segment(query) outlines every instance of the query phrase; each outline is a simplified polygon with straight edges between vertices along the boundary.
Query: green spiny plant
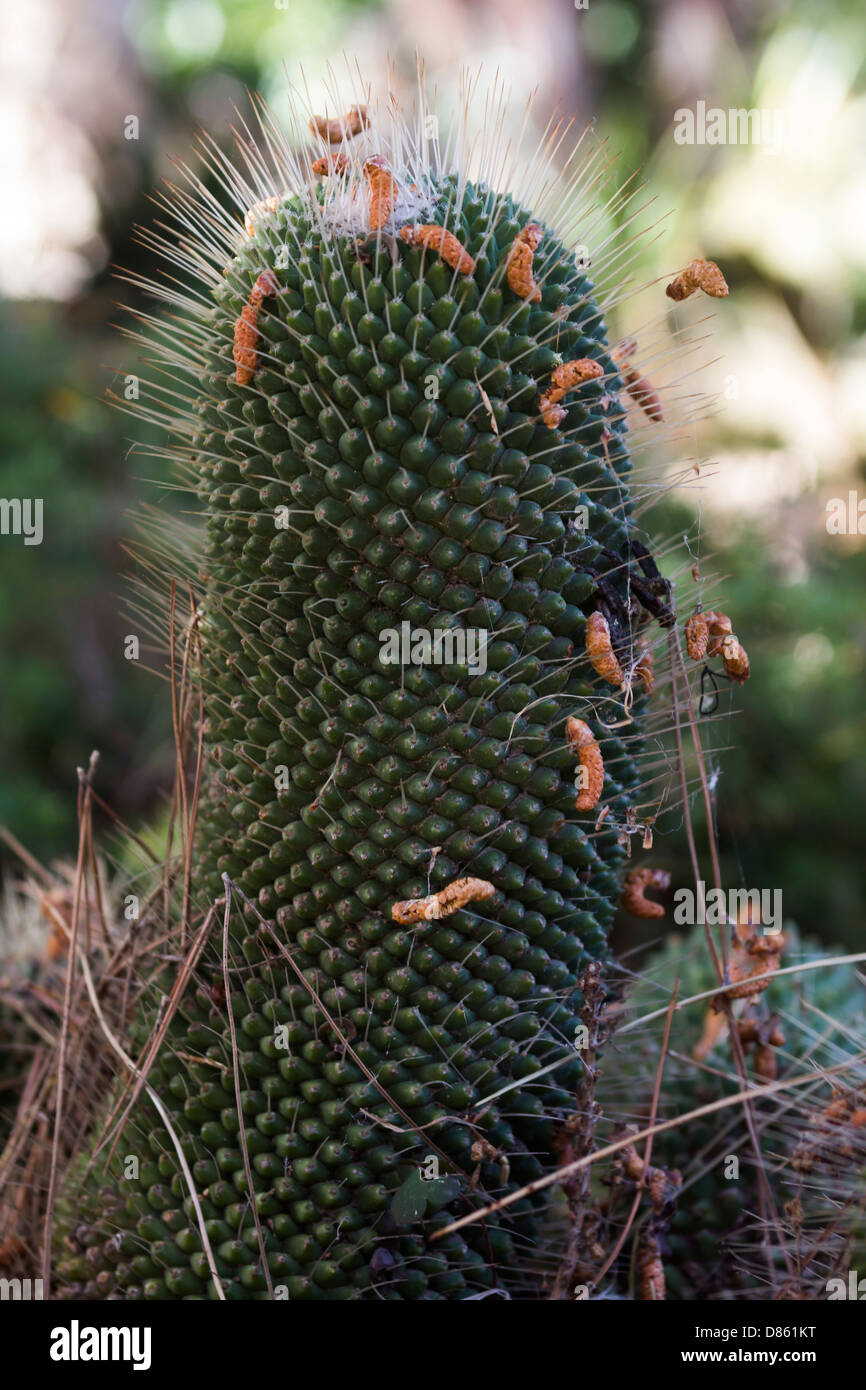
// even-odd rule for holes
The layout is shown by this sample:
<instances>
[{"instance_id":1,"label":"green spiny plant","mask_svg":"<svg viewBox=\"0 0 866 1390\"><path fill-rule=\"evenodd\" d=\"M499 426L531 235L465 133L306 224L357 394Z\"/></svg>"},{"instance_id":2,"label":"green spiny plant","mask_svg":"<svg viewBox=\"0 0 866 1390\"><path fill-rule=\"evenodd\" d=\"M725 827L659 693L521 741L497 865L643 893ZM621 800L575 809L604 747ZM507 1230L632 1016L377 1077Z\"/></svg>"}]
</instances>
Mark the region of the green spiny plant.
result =
<instances>
[{"instance_id":1,"label":"green spiny plant","mask_svg":"<svg viewBox=\"0 0 866 1390\"><path fill-rule=\"evenodd\" d=\"M605 231L610 209L598 203L599 156L572 153L558 182L549 175L563 129L506 181L497 131L488 127L470 176L464 154L430 141L425 109L410 123L368 104L370 118L312 173L296 109L292 144L262 112L262 140L243 139L241 171L211 145L208 183L173 189L166 205L179 232L150 239L172 264L159 296L170 306L143 337L157 369L141 387L141 409L163 426L205 513L204 548L164 529L147 558L150 581L169 593L172 643L182 579L193 591L182 665L201 682L203 759L182 786L182 828L195 831L179 871L171 960L188 961L190 923L197 930L193 978L172 993L176 972L154 963L129 1039L147 1083L112 1096L98 1138L68 1174L58 1212L55 1273L62 1297L468 1299L489 1291L537 1297L546 1268L537 1240L546 1220L546 1198L523 1197L505 1212L440 1238L436 1228L556 1168L555 1135L575 1112L584 970L606 956L627 842L651 802L638 766L648 719L637 632L663 641L671 599L636 522L620 368L608 345L604 308L622 296L629 250ZM447 665L396 665L383 660L383 635L402 624L440 634L483 634L486 670L457 654ZM604 813L575 811L576 754L564 735L567 717L587 721L604 758ZM626 691L600 679L584 650L590 615L605 618ZM509 284L510 256L539 227L528 297ZM437 917L434 896L467 876L482 882L476 899ZM594 372L549 409L557 367L588 360ZM608 243L590 280L576 241ZM456 259L436 232L418 237L417 227L446 228L472 263ZM427 898L431 910L399 919L396 904Z\"/></svg>"},{"instance_id":2,"label":"green spiny plant","mask_svg":"<svg viewBox=\"0 0 866 1390\"><path fill-rule=\"evenodd\" d=\"M751 1020L757 1040L747 1053L750 1085L814 1072L814 1084L756 1099L752 1105L762 1162L772 1175L773 1213L762 1212L756 1160L742 1105L712 1113L657 1134L651 1162L681 1171L683 1178L661 1243L668 1296L689 1299L736 1297L811 1296L825 1285L849 1243L863 1242L863 1137L850 1128L821 1125L835 1080L824 1075L824 1068L841 1069L835 1081L845 1096L863 1095L862 1051L866 1030L866 991L855 965L836 962L832 951L801 939L794 926L786 926L783 966L802 967L773 977L763 994L734 1003L734 1014L744 1031ZM663 1018L641 1026L640 1019L663 1012L678 979L680 1000L712 991L717 980L704 926L697 926L688 937L670 936L627 992L628 1013L635 1021L635 1032L614 1040L596 1095L606 1119L639 1124L646 1121L657 1076ZM732 1058L727 1026L707 998L676 1011L672 1020L657 1119L662 1122L741 1092L742 1086ZM617 1276L618 1287L633 1292L644 1220L636 1223ZM803 1157L814 1139L813 1163ZM764 1045L764 1065L757 1055Z\"/></svg>"}]
</instances>

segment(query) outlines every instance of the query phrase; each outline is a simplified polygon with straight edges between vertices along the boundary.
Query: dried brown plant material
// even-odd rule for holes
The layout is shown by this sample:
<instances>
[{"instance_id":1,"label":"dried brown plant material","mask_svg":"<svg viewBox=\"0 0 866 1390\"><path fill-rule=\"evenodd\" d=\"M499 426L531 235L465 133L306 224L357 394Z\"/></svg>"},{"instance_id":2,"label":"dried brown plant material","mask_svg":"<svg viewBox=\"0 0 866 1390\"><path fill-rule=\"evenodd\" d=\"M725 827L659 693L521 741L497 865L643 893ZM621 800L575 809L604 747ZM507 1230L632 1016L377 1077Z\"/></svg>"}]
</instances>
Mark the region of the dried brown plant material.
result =
<instances>
[{"instance_id":1,"label":"dried brown plant material","mask_svg":"<svg viewBox=\"0 0 866 1390\"><path fill-rule=\"evenodd\" d=\"M327 154L314 160L311 165L311 172L315 175L320 177L330 174L342 175L350 168L350 161L345 154L339 152Z\"/></svg>"},{"instance_id":2,"label":"dried brown plant material","mask_svg":"<svg viewBox=\"0 0 866 1390\"><path fill-rule=\"evenodd\" d=\"M647 377L641 374L634 368L629 368L623 374L624 386L627 393L638 406L642 409L649 419L656 423L661 423L665 420L660 396Z\"/></svg>"},{"instance_id":3,"label":"dried brown plant material","mask_svg":"<svg viewBox=\"0 0 866 1390\"><path fill-rule=\"evenodd\" d=\"M732 634L732 623L728 615L719 611L705 610L702 615L707 624L709 637L707 649L707 656L711 658L719 654L722 650L724 638Z\"/></svg>"},{"instance_id":4,"label":"dried brown plant material","mask_svg":"<svg viewBox=\"0 0 866 1390\"><path fill-rule=\"evenodd\" d=\"M764 1081L774 1081L777 1077L777 1061L775 1051L770 1047L760 1043L754 1050L754 1065L755 1075Z\"/></svg>"},{"instance_id":5,"label":"dried brown plant material","mask_svg":"<svg viewBox=\"0 0 866 1390\"><path fill-rule=\"evenodd\" d=\"M483 879L469 877L456 880L438 892L423 898L402 901L393 905L391 911L392 919L402 925L409 925L415 922L437 920L450 915L473 901L483 901L493 896L496 892L494 885Z\"/></svg>"},{"instance_id":6,"label":"dried brown plant material","mask_svg":"<svg viewBox=\"0 0 866 1390\"><path fill-rule=\"evenodd\" d=\"M726 297L729 292L727 284L719 267L715 262L698 258L691 260L666 288L666 295L674 301L683 301L698 289L713 297Z\"/></svg>"},{"instance_id":7,"label":"dried brown plant material","mask_svg":"<svg viewBox=\"0 0 866 1390\"><path fill-rule=\"evenodd\" d=\"M705 656L707 651L709 631L706 616L702 613L696 613L687 620L685 627L685 637L688 656L695 661L701 661Z\"/></svg>"},{"instance_id":8,"label":"dried brown plant material","mask_svg":"<svg viewBox=\"0 0 866 1390\"><path fill-rule=\"evenodd\" d=\"M732 633L732 623L730 617L722 611L710 610L705 610L703 616L707 623L710 635L716 637L723 637Z\"/></svg>"},{"instance_id":9,"label":"dried brown plant material","mask_svg":"<svg viewBox=\"0 0 866 1390\"><path fill-rule=\"evenodd\" d=\"M484 1138L480 1137L473 1142L470 1151L470 1157L476 1165L470 1180L468 1191L473 1192L476 1188L481 1175L483 1165L485 1161L499 1161L499 1182L504 1187L508 1182L510 1174L510 1164L506 1154Z\"/></svg>"},{"instance_id":10,"label":"dried brown plant material","mask_svg":"<svg viewBox=\"0 0 866 1390\"><path fill-rule=\"evenodd\" d=\"M610 814L611 810L609 803L603 806L595 823L594 830L597 832L608 818Z\"/></svg>"},{"instance_id":11,"label":"dried brown plant material","mask_svg":"<svg viewBox=\"0 0 866 1390\"><path fill-rule=\"evenodd\" d=\"M774 1049L784 1045L785 1037L774 1015L764 1019L749 1017L742 1018L737 1021L737 1031L744 1050L754 1047L753 1057L755 1074L764 1081L775 1080L777 1075L777 1061Z\"/></svg>"},{"instance_id":12,"label":"dried brown plant material","mask_svg":"<svg viewBox=\"0 0 866 1390\"><path fill-rule=\"evenodd\" d=\"M712 657L722 652L725 639L732 634L732 624L727 614L713 610L706 610L693 614L688 620L685 627L686 648L690 658L697 661Z\"/></svg>"},{"instance_id":13,"label":"dried brown plant material","mask_svg":"<svg viewBox=\"0 0 866 1390\"><path fill-rule=\"evenodd\" d=\"M784 1035L777 1021L774 1017L764 1020L748 1017L737 1020L737 1029L741 1042L745 1045L760 1043L775 1047L783 1045L785 1040Z\"/></svg>"},{"instance_id":14,"label":"dried brown plant material","mask_svg":"<svg viewBox=\"0 0 866 1390\"><path fill-rule=\"evenodd\" d=\"M728 960L727 983L737 986L715 997L712 1002L713 1009L723 1009L725 999L753 998L768 988L770 981L770 973L778 969L782 952L787 944L784 935L780 933L769 936L754 933L744 939L738 935ZM762 980L752 977L766 975Z\"/></svg>"},{"instance_id":15,"label":"dried brown plant material","mask_svg":"<svg viewBox=\"0 0 866 1390\"><path fill-rule=\"evenodd\" d=\"M621 341L611 349L611 355L620 367L625 366L635 354L638 346L636 338L632 337L627 337Z\"/></svg>"},{"instance_id":16,"label":"dried brown plant material","mask_svg":"<svg viewBox=\"0 0 866 1390\"><path fill-rule=\"evenodd\" d=\"M750 677L750 666L747 654L735 635L731 634L723 638L721 645L721 653L726 673L738 684L743 684Z\"/></svg>"},{"instance_id":17,"label":"dried brown plant material","mask_svg":"<svg viewBox=\"0 0 866 1390\"><path fill-rule=\"evenodd\" d=\"M655 673L654 656L651 644L648 637L644 635L640 639L638 647L638 658L634 672L635 680L640 682L647 694L652 694L655 682Z\"/></svg>"},{"instance_id":18,"label":"dried brown plant material","mask_svg":"<svg viewBox=\"0 0 866 1390\"><path fill-rule=\"evenodd\" d=\"M612 647L610 631L607 620L602 613L595 611L587 618L585 646L587 657L595 672L611 685L623 686L623 673Z\"/></svg>"},{"instance_id":19,"label":"dried brown plant material","mask_svg":"<svg viewBox=\"0 0 866 1390\"><path fill-rule=\"evenodd\" d=\"M682 1185L682 1173L677 1169L660 1168L646 1163L632 1143L620 1150L620 1162L627 1177L632 1181L642 1186L647 1192L656 1215L661 1215ZM634 1132L633 1127L627 1132Z\"/></svg>"},{"instance_id":20,"label":"dried brown plant material","mask_svg":"<svg viewBox=\"0 0 866 1390\"><path fill-rule=\"evenodd\" d=\"M566 408L556 402L552 404L548 402L542 396L540 406L540 410L542 421L548 428L553 429L557 428L564 420L567 414Z\"/></svg>"},{"instance_id":21,"label":"dried brown plant material","mask_svg":"<svg viewBox=\"0 0 866 1390\"><path fill-rule=\"evenodd\" d=\"M279 205L279 197L274 196L255 202L244 214L244 226L247 233L250 237L254 236L257 217L275 212Z\"/></svg>"},{"instance_id":22,"label":"dried brown plant material","mask_svg":"<svg viewBox=\"0 0 866 1390\"><path fill-rule=\"evenodd\" d=\"M260 307L264 299L277 293L279 286L271 271L266 270L259 275L250 293L249 299L235 323L234 334L233 356L236 366L235 381L241 385L247 385L252 379L258 365L258 355L256 347L259 331L257 326Z\"/></svg>"},{"instance_id":23,"label":"dried brown plant material","mask_svg":"<svg viewBox=\"0 0 866 1390\"><path fill-rule=\"evenodd\" d=\"M637 1269L641 1301L664 1301L666 1297L666 1289L664 1269L658 1240L652 1233L648 1233L640 1249L637 1260Z\"/></svg>"},{"instance_id":24,"label":"dried brown plant material","mask_svg":"<svg viewBox=\"0 0 866 1390\"><path fill-rule=\"evenodd\" d=\"M530 223L520 231L515 239L507 259L506 277L509 288L521 298L533 303L541 303L542 293L534 278L533 271L534 254L543 239L542 227L535 223Z\"/></svg>"},{"instance_id":25,"label":"dried brown plant material","mask_svg":"<svg viewBox=\"0 0 866 1390\"><path fill-rule=\"evenodd\" d=\"M585 721L569 716L566 721L565 730L566 740L571 751L576 753L581 771L581 788L575 802L575 807L579 813L594 809L601 796L604 784L604 764L599 745L589 726Z\"/></svg>"},{"instance_id":26,"label":"dried brown plant material","mask_svg":"<svg viewBox=\"0 0 866 1390\"><path fill-rule=\"evenodd\" d=\"M866 1095L863 1090L849 1091L833 1088L827 1106L812 1116L807 1130L796 1147L792 1160L793 1167L800 1172L809 1173L819 1160L824 1167L838 1167L840 1160L856 1160L859 1166L866 1158L863 1136L855 1132L866 1126Z\"/></svg>"},{"instance_id":27,"label":"dried brown plant material","mask_svg":"<svg viewBox=\"0 0 866 1390\"><path fill-rule=\"evenodd\" d=\"M326 141L332 144L357 135L370 124L366 105L357 105L350 108L344 116L330 119L320 116L311 117L309 124L312 131Z\"/></svg>"},{"instance_id":28,"label":"dried brown plant material","mask_svg":"<svg viewBox=\"0 0 866 1390\"><path fill-rule=\"evenodd\" d=\"M589 358L581 358L564 363L556 367L552 373L550 384L546 392L541 395L539 405L543 422L550 428L554 428L564 417L564 411L558 404L567 393L588 381L600 378L604 373L600 364Z\"/></svg>"},{"instance_id":29,"label":"dried brown plant material","mask_svg":"<svg viewBox=\"0 0 866 1390\"><path fill-rule=\"evenodd\" d=\"M697 1061L701 1061L723 1040L727 1033L727 1019L725 1015L710 1008L706 1012L701 1036L692 1050L691 1057Z\"/></svg>"},{"instance_id":30,"label":"dried brown plant material","mask_svg":"<svg viewBox=\"0 0 866 1390\"><path fill-rule=\"evenodd\" d=\"M625 876L621 904L633 916L646 919L663 917L665 909L662 904L646 897L646 892L651 888L664 891L670 887L670 872L644 867L630 870Z\"/></svg>"},{"instance_id":31,"label":"dried brown plant material","mask_svg":"<svg viewBox=\"0 0 866 1390\"><path fill-rule=\"evenodd\" d=\"M367 181L370 231L380 230L391 218L398 193L397 182L381 156L373 156L364 163L363 171Z\"/></svg>"},{"instance_id":32,"label":"dried brown plant material","mask_svg":"<svg viewBox=\"0 0 866 1390\"><path fill-rule=\"evenodd\" d=\"M637 1260L637 1271L641 1298L656 1301L665 1299L665 1282L661 1254L661 1240L675 1209L677 1196L682 1184L682 1173L677 1169L660 1168L650 1164L638 1152L634 1144L630 1143L622 1148L612 1162L612 1185L613 1189L626 1178L636 1185L638 1192L644 1191L648 1196L652 1209L652 1216L645 1230ZM632 1125L627 1128L627 1134L635 1133L637 1127Z\"/></svg>"},{"instance_id":33,"label":"dried brown plant material","mask_svg":"<svg viewBox=\"0 0 866 1390\"><path fill-rule=\"evenodd\" d=\"M651 383L630 361L637 350L637 341L633 338L626 338L612 352L612 356L619 366L622 373L625 390L650 419L658 423L663 422L664 418L660 397Z\"/></svg>"},{"instance_id":34,"label":"dried brown plant material","mask_svg":"<svg viewBox=\"0 0 866 1390\"><path fill-rule=\"evenodd\" d=\"M804 1211L801 1198L798 1194L797 1196L785 1203L784 1208L785 1213L795 1230L799 1230L802 1227L804 1219Z\"/></svg>"},{"instance_id":35,"label":"dried brown plant material","mask_svg":"<svg viewBox=\"0 0 866 1390\"><path fill-rule=\"evenodd\" d=\"M461 275L470 277L474 272L476 263L453 233L436 224L426 224L419 226L404 226L400 232L401 239L410 246L418 246L436 251L447 265Z\"/></svg>"}]
</instances>

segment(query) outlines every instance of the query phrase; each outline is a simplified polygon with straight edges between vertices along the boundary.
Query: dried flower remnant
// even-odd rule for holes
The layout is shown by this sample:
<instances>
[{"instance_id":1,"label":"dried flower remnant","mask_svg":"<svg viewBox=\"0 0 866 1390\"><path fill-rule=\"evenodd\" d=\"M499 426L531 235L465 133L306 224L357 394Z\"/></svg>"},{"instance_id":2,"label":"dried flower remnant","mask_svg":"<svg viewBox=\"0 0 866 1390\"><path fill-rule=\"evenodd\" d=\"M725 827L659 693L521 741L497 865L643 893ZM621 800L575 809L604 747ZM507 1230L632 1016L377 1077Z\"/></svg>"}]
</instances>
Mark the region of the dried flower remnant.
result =
<instances>
[{"instance_id":1,"label":"dried flower remnant","mask_svg":"<svg viewBox=\"0 0 866 1390\"><path fill-rule=\"evenodd\" d=\"M665 420L660 397L650 381L629 361L637 349L636 339L630 338L623 341L612 354L621 371L626 392L653 422L661 423Z\"/></svg>"},{"instance_id":2,"label":"dried flower remnant","mask_svg":"<svg viewBox=\"0 0 866 1390\"><path fill-rule=\"evenodd\" d=\"M575 801L575 807L579 813L594 809L602 794L604 783L604 764L599 745L589 726L585 721L569 716L566 721L565 730L566 740L570 750L576 753L582 775L581 789Z\"/></svg>"},{"instance_id":3,"label":"dried flower remnant","mask_svg":"<svg viewBox=\"0 0 866 1390\"><path fill-rule=\"evenodd\" d=\"M280 204L277 195L258 201L246 210L244 217L244 226L247 233L250 237L254 236L257 219L261 216L275 213Z\"/></svg>"},{"instance_id":4,"label":"dried flower remnant","mask_svg":"<svg viewBox=\"0 0 866 1390\"><path fill-rule=\"evenodd\" d=\"M557 403L551 404L545 401L545 397L542 397L541 404L541 417L543 422L548 428L553 429L557 428L564 420L567 414L566 408Z\"/></svg>"},{"instance_id":5,"label":"dried flower remnant","mask_svg":"<svg viewBox=\"0 0 866 1390\"><path fill-rule=\"evenodd\" d=\"M722 611L710 610L705 610L703 614L708 626L709 632L712 636L721 637L732 633L732 623L730 617Z\"/></svg>"},{"instance_id":6,"label":"dried flower remnant","mask_svg":"<svg viewBox=\"0 0 866 1390\"><path fill-rule=\"evenodd\" d=\"M794 1151L792 1165L799 1173L810 1173L818 1162L827 1167L839 1167L840 1161L856 1159L866 1162L866 1091L832 1088L830 1100L824 1108L811 1118L808 1129Z\"/></svg>"},{"instance_id":7,"label":"dried flower remnant","mask_svg":"<svg viewBox=\"0 0 866 1390\"><path fill-rule=\"evenodd\" d=\"M506 273L507 282L511 290L521 298L533 303L540 303L542 298L541 288L535 281L533 273L533 264L534 254L543 239L542 227L535 223L529 223L518 234L508 255Z\"/></svg>"},{"instance_id":8,"label":"dried flower remnant","mask_svg":"<svg viewBox=\"0 0 866 1390\"><path fill-rule=\"evenodd\" d=\"M653 423L663 423L664 415L660 397L650 381L634 369L628 369L624 374L624 384L627 392Z\"/></svg>"},{"instance_id":9,"label":"dried flower remnant","mask_svg":"<svg viewBox=\"0 0 866 1390\"><path fill-rule=\"evenodd\" d=\"M435 224L426 224L416 227L404 226L400 232L401 239L410 246L419 246L437 251L446 265L461 275L469 276L474 273L476 263L453 233Z\"/></svg>"},{"instance_id":10,"label":"dried flower remnant","mask_svg":"<svg viewBox=\"0 0 866 1390\"><path fill-rule=\"evenodd\" d=\"M721 652L726 673L738 684L743 684L750 677L750 666L747 654L735 635L731 634L723 638L721 645Z\"/></svg>"},{"instance_id":11,"label":"dried flower remnant","mask_svg":"<svg viewBox=\"0 0 866 1390\"><path fill-rule=\"evenodd\" d=\"M703 613L698 613L691 616L686 623L685 630L686 649L689 657L695 661L700 661L706 656L709 632L706 617Z\"/></svg>"},{"instance_id":12,"label":"dried flower remnant","mask_svg":"<svg viewBox=\"0 0 866 1390\"><path fill-rule=\"evenodd\" d=\"M659 1243L656 1237L650 1234L646 1237L638 1255L637 1266L641 1301L664 1301L666 1297L666 1287L664 1270Z\"/></svg>"},{"instance_id":13,"label":"dried flower remnant","mask_svg":"<svg viewBox=\"0 0 866 1390\"><path fill-rule=\"evenodd\" d=\"M745 938L739 935L729 957L726 983L735 986L714 997L712 1007L717 1010L724 1008L724 1001L745 998L753 998L768 988L771 973L779 968L781 954L786 944L786 938L781 933L770 936L754 933ZM755 976L765 976L756 980Z\"/></svg>"},{"instance_id":14,"label":"dried flower remnant","mask_svg":"<svg viewBox=\"0 0 866 1390\"><path fill-rule=\"evenodd\" d=\"M398 185L382 156L373 156L363 164L363 172L367 180L368 188L369 223L370 231L379 231L390 221L398 194Z\"/></svg>"},{"instance_id":15,"label":"dried flower remnant","mask_svg":"<svg viewBox=\"0 0 866 1390\"><path fill-rule=\"evenodd\" d=\"M235 381L241 385L247 385L252 379L258 365L258 355L256 347L259 331L257 326L260 307L264 299L278 293L279 286L272 273L266 269L258 276L250 293L249 299L235 323L234 332L233 357L236 364Z\"/></svg>"},{"instance_id":16,"label":"dried flower remnant","mask_svg":"<svg viewBox=\"0 0 866 1390\"><path fill-rule=\"evenodd\" d=\"M661 1168L645 1162L632 1143L622 1149L619 1158L622 1169L629 1179L647 1191L654 1211L657 1215L661 1214L676 1194L682 1184L682 1174L679 1169ZM634 1132L633 1127L627 1132Z\"/></svg>"},{"instance_id":17,"label":"dried flower remnant","mask_svg":"<svg viewBox=\"0 0 866 1390\"><path fill-rule=\"evenodd\" d=\"M314 160L310 167L313 174L320 177L330 174L343 175L350 168L350 162L345 154L339 152L332 154L327 154Z\"/></svg>"},{"instance_id":18,"label":"dried flower remnant","mask_svg":"<svg viewBox=\"0 0 866 1390\"><path fill-rule=\"evenodd\" d=\"M312 116L309 123L312 131L326 141L332 144L357 135L370 124L366 105L357 105L350 108L344 116L330 119L320 116Z\"/></svg>"},{"instance_id":19,"label":"dried flower remnant","mask_svg":"<svg viewBox=\"0 0 866 1390\"><path fill-rule=\"evenodd\" d=\"M423 898L402 901L393 905L391 911L392 919L402 925L409 925L415 922L439 920L463 908L468 902L483 901L493 896L496 890L493 884L485 880L468 877L454 881L438 892Z\"/></svg>"},{"instance_id":20,"label":"dried flower remnant","mask_svg":"<svg viewBox=\"0 0 866 1390\"><path fill-rule=\"evenodd\" d=\"M645 919L664 917L665 908L662 904L646 897L647 890L651 888L664 891L670 887L670 874L666 871L644 867L630 870L625 877L621 905L633 916Z\"/></svg>"},{"instance_id":21,"label":"dried flower remnant","mask_svg":"<svg viewBox=\"0 0 866 1390\"><path fill-rule=\"evenodd\" d=\"M641 1242L636 1264L640 1299L652 1301L665 1300L666 1288L662 1252L665 1233L675 1209L683 1178L680 1169L654 1166L641 1156L633 1144L627 1144L613 1160L612 1169L616 1180L623 1176L635 1184L638 1192L646 1192L653 1210ZM636 1126L629 1126L628 1132L634 1132Z\"/></svg>"},{"instance_id":22,"label":"dried flower remnant","mask_svg":"<svg viewBox=\"0 0 866 1390\"><path fill-rule=\"evenodd\" d=\"M738 1034L744 1049L754 1048L753 1057L755 1075L765 1081L775 1080L777 1075L777 1062L775 1049L784 1045L785 1037L775 1015L765 1019L749 1017L742 1018L737 1021Z\"/></svg>"},{"instance_id":23,"label":"dried flower remnant","mask_svg":"<svg viewBox=\"0 0 866 1390\"><path fill-rule=\"evenodd\" d=\"M719 267L715 262L697 258L691 261L666 287L667 296L677 302L684 300L697 290L701 290L706 294L713 297L726 297L729 292L727 284Z\"/></svg>"},{"instance_id":24,"label":"dried flower remnant","mask_svg":"<svg viewBox=\"0 0 866 1390\"><path fill-rule=\"evenodd\" d=\"M732 623L728 615L720 611L706 610L692 615L686 623L685 632L687 652L691 659L698 660L714 656L723 651L724 640L732 634Z\"/></svg>"},{"instance_id":25,"label":"dried flower remnant","mask_svg":"<svg viewBox=\"0 0 866 1390\"><path fill-rule=\"evenodd\" d=\"M539 405L543 422L550 428L555 428L564 417L566 411L558 404L568 392L588 381L598 379L604 375L603 369L599 363L589 358L581 358L564 363L554 369L551 375L551 382L546 392L541 395Z\"/></svg>"},{"instance_id":26,"label":"dried flower remnant","mask_svg":"<svg viewBox=\"0 0 866 1390\"><path fill-rule=\"evenodd\" d=\"M587 619L585 648L588 659L596 673L609 683L616 686L623 686L623 675L618 659L613 651L609 626L607 620L602 613L595 611Z\"/></svg>"}]
</instances>

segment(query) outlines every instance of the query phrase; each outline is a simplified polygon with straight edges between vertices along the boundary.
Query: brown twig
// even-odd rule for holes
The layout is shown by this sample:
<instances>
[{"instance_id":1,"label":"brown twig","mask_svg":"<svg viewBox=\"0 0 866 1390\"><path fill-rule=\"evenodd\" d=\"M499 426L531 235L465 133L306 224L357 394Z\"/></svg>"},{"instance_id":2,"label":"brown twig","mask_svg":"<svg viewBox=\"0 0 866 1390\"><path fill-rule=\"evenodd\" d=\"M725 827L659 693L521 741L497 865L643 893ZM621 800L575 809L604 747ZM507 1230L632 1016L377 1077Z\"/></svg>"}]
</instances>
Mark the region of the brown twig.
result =
<instances>
[{"instance_id":1,"label":"brown twig","mask_svg":"<svg viewBox=\"0 0 866 1390\"><path fill-rule=\"evenodd\" d=\"M67 1053L74 973L74 961L78 952L78 938L82 892L86 902L87 847L91 829L91 811L90 784L98 762L98 754L94 751L91 755L87 772L79 768L79 843L77 860L70 953L64 992L64 1011L59 1044L53 1133L43 1236L42 1273L44 1296L50 1295L52 1233L58 1174L58 1161L64 1114L63 1108Z\"/></svg>"},{"instance_id":2,"label":"brown twig","mask_svg":"<svg viewBox=\"0 0 866 1390\"><path fill-rule=\"evenodd\" d=\"M581 1157L592 1151L594 1131L600 1112L595 1093L598 1075L596 1058L601 1032L601 1005L604 995L601 983L601 965L597 962L590 962L578 983L584 999L580 1017L587 1030L587 1041L582 1058L581 1078L577 1093L574 1115L559 1132L554 1142L563 1158L576 1153ZM576 1271L585 1258L589 1237L586 1227L587 1204L589 1191L589 1170L562 1185L568 1205L569 1223L568 1254L557 1269L551 1300L563 1300L577 1276Z\"/></svg>"},{"instance_id":3,"label":"brown twig","mask_svg":"<svg viewBox=\"0 0 866 1390\"><path fill-rule=\"evenodd\" d=\"M654 1126L660 1097L662 1077L669 1044L671 1027L676 1005L680 982L677 978L668 1008L659 1061L657 1069L649 1117L650 1127ZM633 1204L623 1229L607 1259L594 1278L596 1288L613 1265L624 1245L641 1203L642 1191L640 1185L635 1194ZM649 1171L654 1139L654 1135L651 1131L648 1135L643 1157L643 1166L645 1174Z\"/></svg>"}]
</instances>

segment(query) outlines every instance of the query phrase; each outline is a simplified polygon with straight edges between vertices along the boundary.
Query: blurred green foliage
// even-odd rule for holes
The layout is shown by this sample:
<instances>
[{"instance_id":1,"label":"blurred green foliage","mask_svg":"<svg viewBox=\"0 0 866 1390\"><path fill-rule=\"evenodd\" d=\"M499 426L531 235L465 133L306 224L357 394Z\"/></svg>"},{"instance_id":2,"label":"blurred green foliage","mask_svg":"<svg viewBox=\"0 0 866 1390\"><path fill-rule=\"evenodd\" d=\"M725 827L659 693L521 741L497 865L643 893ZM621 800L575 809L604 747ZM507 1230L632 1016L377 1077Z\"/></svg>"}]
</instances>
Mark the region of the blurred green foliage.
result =
<instances>
[{"instance_id":1,"label":"blurred green foliage","mask_svg":"<svg viewBox=\"0 0 866 1390\"><path fill-rule=\"evenodd\" d=\"M75 842L76 769L95 746L102 754L101 782L124 812L136 814L149 807L168 766L169 715L161 684L124 661L122 638L128 627L121 615L122 538L130 526L124 511L137 500L136 469L128 458L125 420L98 398L106 383L94 359L81 352L82 338L71 334L54 306L5 306L0 319L0 494L6 498L42 498L44 536L41 545L25 545L23 536L0 537L0 690L2 694L0 820L37 854L70 853Z\"/></svg>"},{"instance_id":2,"label":"blurred green foliage","mask_svg":"<svg viewBox=\"0 0 866 1390\"><path fill-rule=\"evenodd\" d=\"M789 559L758 526L743 528L731 545L713 549L712 572L719 576L719 606L732 617L734 628L750 656L751 678L740 688L718 679L718 705L708 722L699 726L701 740L709 751L708 772L714 782L720 856L724 887L782 889L784 913L820 938L858 949L862 942L862 903L866 886L861 809L866 803L866 708L862 697L866 672L866 550L824 533L813 533L792 570ZM658 861L671 869L674 884L688 883L692 876L680 812L664 815L654 851ZM668 504L653 516L659 533L674 536L694 527L691 513L684 507ZM691 796L691 813L706 882L711 883L703 798L698 790ZM776 519L781 536L796 526L795 509L779 509ZM687 581L680 582L678 600L683 621L691 610ZM690 786L699 775L685 729L684 734ZM668 556L669 573L686 563L685 551ZM697 693L700 669L685 659Z\"/></svg>"}]
</instances>

